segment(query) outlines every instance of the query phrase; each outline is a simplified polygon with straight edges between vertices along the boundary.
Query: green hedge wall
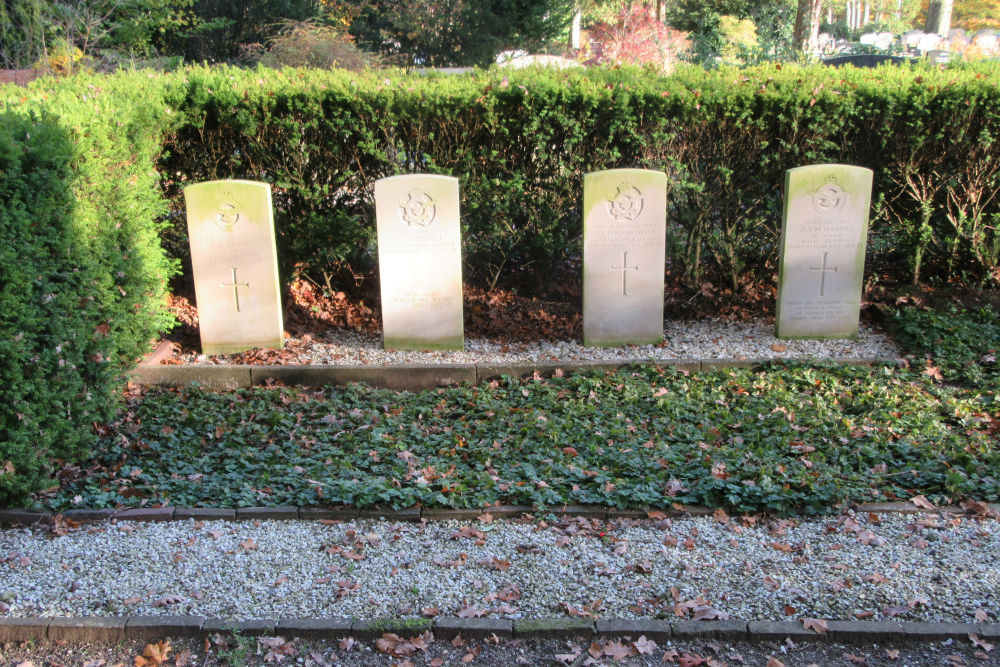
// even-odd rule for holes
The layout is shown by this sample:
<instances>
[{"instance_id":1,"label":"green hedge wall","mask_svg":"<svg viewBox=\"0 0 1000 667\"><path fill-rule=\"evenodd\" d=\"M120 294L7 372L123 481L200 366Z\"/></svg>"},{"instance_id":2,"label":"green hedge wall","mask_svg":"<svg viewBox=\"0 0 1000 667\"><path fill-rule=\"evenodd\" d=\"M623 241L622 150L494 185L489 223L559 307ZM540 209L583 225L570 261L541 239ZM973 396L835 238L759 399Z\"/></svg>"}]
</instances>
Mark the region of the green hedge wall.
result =
<instances>
[{"instance_id":1,"label":"green hedge wall","mask_svg":"<svg viewBox=\"0 0 1000 667\"><path fill-rule=\"evenodd\" d=\"M170 100L185 118L168 143L163 166L175 185L214 178L241 177L274 183L282 262L286 276L294 265L318 275L374 273L374 211L371 184L379 177L416 171L448 174L461 179L466 279L484 285L515 272L539 282L580 248L582 174L597 169L638 166L665 170L670 177L670 261L694 284L707 276L736 284L744 272L775 273L783 175L786 168L830 160L866 166L876 171L870 272L908 277L1000 282L1000 235L995 231L1000 204L1000 63L983 63L942 69L919 65L868 70L770 65L749 69L682 68L669 78L639 69L485 72L467 76L214 69L192 69L170 83ZM180 190L167 187L176 201Z\"/></svg>"},{"instance_id":2,"label":"green hedge wall","mask_svg":"<svg viewBox=\"0 0 1000 667\"><path fill-rule=\"evenodd\" d=\"M125 374L171 321L164 308L166 283L173 266L159 246L160 220L167 208L154 167L166 129L158 84L142 75L38 81L27 90L12 86L0 87L0 505L24 501L28 493L46 486L61 464L69 464L89 454L93 429L109 421L118 405Z\"/></svg>"},{"instance_id":3,"label":"green hedge wall","mask_svg":"<svg viewBox=\"0 0 1000 667\"><path fill-rule=\"evenodd\" d=\"M783 172L790 167L832 160L872 168L876 174L868 274L1000 285L1000 62L940 68L923 65L867 70L769 65L747 69L681 68L669 78L639 69L584 69L569 71L492 71L460 76L368 72L196 68L172 74L131 73L38 80L27 88L0 86L0 465L0 503L19 501L54 473L56 465L84 455L94 429L111 416L129 367L170 323L163 304L168 277L187 252L181 186L229 176L273 183L281 262L286 279L293 270L334 281L346 275L375 274L373 182L380 177L418 171L447 174L461 179L465 272L468 282L485 286L512 277L538 285L580 251L582 176L589 171L618 167L662 168L670 177L668 262L694 285L708 278L738 286L741 275L775 275Z\"/></svg>"}]
</instances>

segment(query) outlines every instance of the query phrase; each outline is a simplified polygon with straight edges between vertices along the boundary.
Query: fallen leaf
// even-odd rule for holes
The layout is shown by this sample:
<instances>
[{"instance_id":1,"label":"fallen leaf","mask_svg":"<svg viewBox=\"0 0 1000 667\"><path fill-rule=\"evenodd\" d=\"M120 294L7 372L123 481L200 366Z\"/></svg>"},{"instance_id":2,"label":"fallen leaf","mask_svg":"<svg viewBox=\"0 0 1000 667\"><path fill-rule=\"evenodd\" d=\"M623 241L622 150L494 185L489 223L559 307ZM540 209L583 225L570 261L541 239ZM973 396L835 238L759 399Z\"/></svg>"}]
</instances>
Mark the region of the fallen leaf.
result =
<instances>
[{"instance_id":1,"label":"fallen leaf","mask_svg":"<svg viewBox=\"0 0 1000 667\"><path fill-rule=\"evenodd\" d=\"M828 630L827 622L825 620L812 618L803 618L802 620L804 628L807 630L812 630L819 634L825 634Z\"/></svg>"},{"instance_id":2,"label":"fallen leaf","mask_svg":"<svg viewBox=\"0 0 1000 667\"><path fill-rule=\"evenodd\" d=\"M248 538L248 539L239 543L240 547L246 552L256 549L258 545L252 538Z\"/></svg>"},{"instance_id":3,"label":"fallen leaf","mask_svg":"<svg viewBox=\"0 0 1000 667\"><path fill-rule=\"evenodd\" d=\"M639 637L639 639L632 643L633 648L636 650L638 654L652 654L657 649L657 645L654 641L647 639L644 635Z\"/></svg>"},{"instance_id":4,"label":"fallen leaf","mask_svg":"<svg viewBox=\"0 0 1000 667\"><path fill-rule=\"evenodd\" d=\"M435 658L433 658L430 662L430 667L441 667L444 663L443 659L439 657Z\"/></svg>"},{"instance_id":5,"label":"fallen leaf","mask_svg":"<svg viewBox=\"0 0 1000 667\"><path fill-rule=\"evenodd\" d=\"M973 644L975 646L982 649L987 653L993 651L994 645L988 643L983 640L977 635L973 633L969 633L968 637Z\"/></svg>"},{"instance_id":6,"label":"fallen leaf","mask_svg":"<svg viewBox=\"0 0 1000 667\"><path fill-rule=\"evenodd\" d=\"M886 649L886 653L887 657L891 660L895 660L899 659L900 654L900 650L896 649Z\"/></svg>"},{"instance_id":7,"label":"fallen leaf","mask_svg":"<svg viewBox=\"0 0 1000 667\"><path fill-rule=\"evenodd\" d=\"M340 650L346 651L350 651L354 648L357 643L356 640L351 637L346 637L348 638L341 639L338 643Z\"/></svg>"},{"instance_id":8,"label":"fallen leaf","mask_svg":"<svg viewBox=\"0 0 1000 667\"><path fill-rule=\"evenodd\" d=\"M782 353L787 351L787 346L782 344L772 343L769 347L775 352Z\"/></svg>"},{"instance_id":9,"label":"fallen leaf","mask_svg":"<svg viewBox=\"0 0 1000 667\"><path fill-rule=\"evenodd\" d=\"M784 663L772 656L769 656L766 663L766 667L785 667Z\"/></svg>"},{"instance_id":10,"label":"fallen leaf","mask_svg":"<svg viewBox=\"0 0 1000 667\"><path fill-rule=\"evenodd\" d=\"M917 506L925 509L932 510L936 509L934 505L928 501L924 495L918 495L911 498L910 502Z\"/></svg>"},{"instance_id":11,"label":"fallen leaf","mask_svg":"<svg viewBox=\"0 0 1000 667\"><path fill-rule=\"evenodd\" d=\"M82 664L82 667L103 667L106 663L105 659L100 658L95 659L87 661Z\"/></svg>"},{"instance_id":12,"label":"fallen leaf","mask_svg":"<svg viewBox=\"0 0 1000 667\"><path fill-rule=\"evenodd\" d=\"M179 595L167 595L151 603L156 607L163 607L182 602L185 599Z\"/></svg>"},{"instance_id":13,"label":"fallen leaf","mask_svg":"<svg viewBox=\"0 0 1000 667\"><path fill-rule=\"evenodd\" d=\"M603 649L603 654L614 659L614 660L619 661L631 656L634 655L635 651L632 646L619 642L609 641Z\"/></svg>"},{"instance_id":14,"label":"fallen leaf","mask_svg":"<svg viewBox=\"0 0 1000 667\"><path fill-rule=\"evenodd\" d=\"M192 662L192 651L188 649L184 649L176 656L175 663L176 667L185 667Z\"/></svg>"},{"instance_id":15,"label":"fallen leaf","mask_svg":"<svg viewBox=\"0 0 1000 667\"><path fill-rule=\"evenodd\" d=\"M978 609L975 613L975 620L981 623L985 623L989 621L989 616L987 612L982 609Z\"/></svg>"},{"instance_id":16,"label":"fallen leaf","mask_svg":"<svg viewBox=\"0 0 1000 667\"><path fill-rule=\"evenodd\" d=\"M157 667L163 664L167 659L171 649L169 640L163 640L156 643L147 644L142 655L135 657L134 661L135 667Z\"/></svg>"},{"instance_id":17,"label":"fallen leaf","mask_svg":"<svg viewBox=\"0 0 1000 667\"><path fill-rule=\"evenodd\" d=\"M844 653L843 658L848 661L856 664L867 665L866 657L848 653Z\"/></svg>"},{"instance_id":18,"label":"fallen leaf","mask_svg":"<svg viewBox=\"0 0 1000 667\"><path fill-rule=\"evenodd\" d=\"M705 658L697 654L693 655L688 653L684 653L677 659L679 667L697 667L700 665L705 664L706 660Z\"/></svg>"}]
</instances>

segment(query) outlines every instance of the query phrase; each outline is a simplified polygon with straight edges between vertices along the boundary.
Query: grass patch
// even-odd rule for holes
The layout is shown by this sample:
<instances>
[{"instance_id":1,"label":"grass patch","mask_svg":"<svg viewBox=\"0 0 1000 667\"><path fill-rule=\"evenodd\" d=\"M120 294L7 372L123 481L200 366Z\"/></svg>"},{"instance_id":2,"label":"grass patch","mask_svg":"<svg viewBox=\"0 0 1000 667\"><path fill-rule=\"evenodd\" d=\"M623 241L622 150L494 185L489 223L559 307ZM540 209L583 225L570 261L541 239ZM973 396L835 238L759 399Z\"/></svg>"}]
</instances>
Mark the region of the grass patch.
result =
<instances>
[{"instance_id":1,"label":"grass patch","mask_svg":"<svg viewBox=\"0 0 1000 667\"><path fill-rule=\"evenodd\" d=\"M772 365L759 369L731 369L696 374L652 367L523 382L512 380L410 394L355 385L321 390L259 388L221 393L156 389L134 396L119 421L103 430L90 465L41 503L56 510L78 505L100 507L150 503L211 507L340 504L469 508L497 502L550 506L589 502L622 509L695 502L739 512L824 513L846 502L890 500L923 494L935 500L968 496L995 502L1000 496L1000 391L943 386L921 373L892 367Z\"/></svg>"}]
</instances>

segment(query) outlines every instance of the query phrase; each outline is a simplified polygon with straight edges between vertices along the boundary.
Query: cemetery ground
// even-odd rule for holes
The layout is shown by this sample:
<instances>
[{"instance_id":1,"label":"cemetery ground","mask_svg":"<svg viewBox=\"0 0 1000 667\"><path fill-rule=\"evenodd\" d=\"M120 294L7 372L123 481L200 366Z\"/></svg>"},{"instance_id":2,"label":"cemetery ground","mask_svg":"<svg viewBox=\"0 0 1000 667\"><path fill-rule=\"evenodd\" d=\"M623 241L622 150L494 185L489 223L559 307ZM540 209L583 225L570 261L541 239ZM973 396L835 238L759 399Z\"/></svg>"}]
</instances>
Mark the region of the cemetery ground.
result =
<instances>
[{"instance_id":1,"label":"cemetery ground","mask_svg":"<svg viewBox=\"0 0 1000 667\"><path fill-rule=\"evenodd\" d=\"M1000 543L994 504L1000 499L997 347L1000 317L986 302L917 290L893 295L893 330L906 360L862 367L815 363L779 363L698 373L643 365L612 373L565 374L409 393L350 386L339 388L267 387L228 392L133 387L118 421L94 427L98 444L91 462L61 470L59 486L36 497L37 505L56 513L77 508L194 508L186 520L152 524L120 519L89 524L61 518L44 525L0 533L8 574L0 593L10 616L93 616L192 615L236 621L249 618L401 618L411 625L323 640L270 631L173 638L169 646L153 639L9 642L0 648L1 664L338 665L665 665L999 665L991 632L1000 617ZM552 617L590 625L609 618L675 623L672 636L601 634L593 637L467 636L416 632L444 618L521 621ZM813 619L871 622L954 622L964 633L944 638L822 636ZM213 509L255 506L341 507L347 504L389 519L334 518L319 521L219 520ZM473 508L465 517L415 522L393 508ZM731 622L785 622L777 631L754 638L724 634ZM719 636L685 636L676 623L695 619L720 629ZM917 513L869 513L863 504L897 499ZM346 314L362 304L334 296ZM694 505L707 508L705 516L687 516ZM561 508L578 507L579 516L562 516Z\"/></svg>"}]
</instances>

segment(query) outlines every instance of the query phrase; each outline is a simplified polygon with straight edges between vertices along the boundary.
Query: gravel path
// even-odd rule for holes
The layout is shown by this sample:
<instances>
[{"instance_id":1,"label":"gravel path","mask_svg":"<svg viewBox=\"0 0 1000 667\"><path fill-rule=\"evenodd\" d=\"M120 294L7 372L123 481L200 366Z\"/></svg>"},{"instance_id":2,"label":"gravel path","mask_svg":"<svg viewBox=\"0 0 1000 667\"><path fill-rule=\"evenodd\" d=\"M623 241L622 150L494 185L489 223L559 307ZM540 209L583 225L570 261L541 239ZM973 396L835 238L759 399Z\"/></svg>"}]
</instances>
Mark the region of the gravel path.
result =
<instances>
[{"instance_id":1,"label":"gravel path","mask_svg":"<svg viewBox=\"0 0 1000 667\"><path fill-rule=\"evenodd\" d=\"M228 619L318 617L372 618L429 615L489 615L509 618L578 615L619 618L722 615L749 620L785 620L803 617L920 620L926 621L997 622L1000 618L1000 521L936 515L881 515L802 520L755 521L723 517L602 522L579 518L539 521L390 523L386 521L324 522L227 522L105 523L85 525L59 537L40 529L0 530L0 598L11 616L191 614Z\"/></svg>"},{"instance_id":2,"label":"gravel path","mask_svg":"<svg viewBox=\"0 0 1000 667\"><path fill-rule=\"evenodd\" d=\"M604 360L751 359L755 360L808 358L842 360L868 360L876 358L898 358L901 352L884 332L862 324L856 340L780 340L774 337L773 321L759 319L750 322L696 321L672 321L666 326L664 344L607 348L585 348L580 341L550 341L519 344L502 344L488 339L467 339L463 352L388 352L383 349L379 335L343 330L330 331L317 340L298 340L282 363L293 364L325 364L340 365L414 363L422 364L501 363ZM233 364L232 357L187 354L177 357L186 363Z\"/></svg>"}]
</instances>

